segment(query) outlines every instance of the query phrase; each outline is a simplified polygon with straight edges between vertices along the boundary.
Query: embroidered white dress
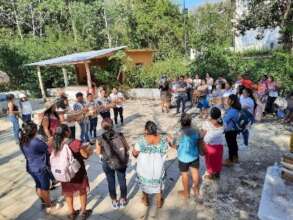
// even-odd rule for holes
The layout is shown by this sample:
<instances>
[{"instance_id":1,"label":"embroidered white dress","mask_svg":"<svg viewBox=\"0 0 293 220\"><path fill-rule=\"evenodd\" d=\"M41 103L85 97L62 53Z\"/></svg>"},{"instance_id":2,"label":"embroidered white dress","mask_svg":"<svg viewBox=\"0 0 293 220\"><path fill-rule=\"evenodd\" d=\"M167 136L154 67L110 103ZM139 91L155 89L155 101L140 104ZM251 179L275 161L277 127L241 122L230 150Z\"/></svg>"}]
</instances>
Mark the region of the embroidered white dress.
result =
<instances>
[{"instance_id":1,"label":"embroidered white dress","mask_svg":"<svg viewBox=\"0 0 293 220\"><path fill-rule=\"evenodd\" d=\"M168 148L168 144L166 138L162 138L158 144L154 145L147 143L144 137L141 137L135 145L135 150L140 152L137 161L137 169L136 167L138 181L142 191L149 194L159 193L163 188L164 175L165 175L164 165L166 154Z\"/></svg>"}]
</instances>

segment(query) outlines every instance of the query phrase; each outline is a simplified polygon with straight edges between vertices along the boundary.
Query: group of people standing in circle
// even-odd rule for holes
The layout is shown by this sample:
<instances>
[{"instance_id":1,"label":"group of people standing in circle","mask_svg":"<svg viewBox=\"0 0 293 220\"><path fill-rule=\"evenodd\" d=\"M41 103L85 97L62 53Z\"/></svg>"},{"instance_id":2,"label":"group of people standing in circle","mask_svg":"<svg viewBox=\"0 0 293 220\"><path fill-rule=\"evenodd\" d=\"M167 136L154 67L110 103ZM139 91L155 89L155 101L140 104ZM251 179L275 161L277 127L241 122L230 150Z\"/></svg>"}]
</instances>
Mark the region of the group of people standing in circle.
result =
<instances>
[{"instance_id":1,"label":"group of people standing in circle","mask_svg":"<svg viewBox=\"0 0 293 220\"><path fill-rule=\"evenodd\" d=\"M110 96L106 97L105 89L98 89L98 98L95 90L88 92L85 99L84 94L80 92L76 93L76 101L71 107L67 96L61 93L56 102L48 103L37 126L27 115L22 127L20 135L16 134L27 162L27 171L35 181L37 194L47 212L56 208L56 204L50 198L49 190L52 183L61 182L62 192L68 208L68 217L73 220L79 215L85 220L93 211L87 208L87 194L89 190L89 182L84 160L88 159L95 151L96 155L101 158L102 165L107 181L113 209L124 208L127 204L127 192L126 171L131 153L137 162L136 171L138 183L142 191L142 203L146 206L150 205L149 194L156 194L156 207L161 208L164 202L163 193L166 172L164 164L169 147L177 149L178 168L181 174L183 190L178 192L181 197L185 199L190 198L191 190L197 200L202 198L200 190L201 177L199 171L199 157L204 156L206 171L203 179L213 180L220 178L223 165L232 166L239 162L237 136L242 133L245 146L249 144L249 128L257 118L257 111L261 111L260 118L265 111L273 111L270 105L274 103L273 99L278 91L278 86L270 84L273 78L268 77L260 81L256 87L247 75L243 75L232 86L222 75L215 81L208 73L205 79L201 79L197 74L194 79L182 76L173 83L165 77L160 80L161 100L162 112L168 112L174 95L176 106L176 114L182 113L179 120L180 129L173 134L161 135L158 130L158 125L152 121L147 121L144 128L144 133L134 144L132 148L122 133L114 130L114 124L118 124L118 116L120 116L120 124L124 124L123 110L124 96L114 88ZM192 116L186 113L186 104L188 100L200 109L200 117L206 120L195 128L192 123ZM20 112L11 97L8 104L9 117L13 124ZM81 207L75 211L73 203L75 195L79 195ZM103 133L97 136L98 113L102 119L101 125ZM228 148L228 158L223 161L223 153L225 142ZM80 138L76 139L76 122L80 127ZM120 198L116 192L116 175L120 188ZM114 123L111 117L111 108L114 113ZM71 164L63 164L70 157ZM192 181L191 189L189 182L190 177ZM60 181L60 177L66 179L66 181ZM264 107L260 104L265 102ZM64 175L60 174L64 171Z\"/></svg>"}]
</instances>

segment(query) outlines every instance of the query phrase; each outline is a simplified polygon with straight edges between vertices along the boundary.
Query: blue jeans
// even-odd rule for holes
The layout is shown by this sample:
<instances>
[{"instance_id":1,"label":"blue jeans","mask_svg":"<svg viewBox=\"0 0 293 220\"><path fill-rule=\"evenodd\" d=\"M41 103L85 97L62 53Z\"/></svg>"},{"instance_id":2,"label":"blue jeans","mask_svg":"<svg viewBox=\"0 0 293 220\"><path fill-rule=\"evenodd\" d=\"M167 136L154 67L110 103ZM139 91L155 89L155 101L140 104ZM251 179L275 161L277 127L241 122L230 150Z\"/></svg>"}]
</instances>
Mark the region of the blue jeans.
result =
<instances>
[{"instance_id":1,"label":"blue jeans","mask_svg":"<svg viewBox=\"0 0 293 220\"><path fill-rule=\"evenodd\" d=\"M247 147L248 145L249 135L249 131L250 130L246 129L242 132L242 134L244 141L244 143Z\"/></svg>"},{"instance_id":2,"label":"blue jeans","mask_svg":"<svg viewBox=\"0 0 293 220\"><path fill-rule=\"evenodd\" d=\"M98 119L96 116L95 118L91 118L90 121L90 134L91 138L95 138L97 137L96 132L97 134L97 125Z\"/></svg>"},{"instance_id":3,"label":"blue jeans","mask_svg":"<svg viewBox=\"0 0 293 220\"><path fill-rule=\"evenodd\" d=\"M102 166L107 178L108 186L109 193L112 200L116 200L117 198L116 190L115 173L117 174L119 184L121 193L121 198L126 199L127 199L127 194L126 175L126 168L118 170L114 170L109 167L107 163L103 161L103 165Z\"/></svg>"},{"instance_id":4,"label":"blue jeans","mask_svg":"<svg viewBox=\"0 0 293 220\"><path fill-rule=\"evenodd\" d=\"M15 139L18 144L19 142L19 131L20 129L19 122L18 118L14 115L9 115L8 117L10 121L12 124L12 129L14 136Z\"/></svg>"},{"instance_id":5,"label":"blue jeans","mask_svg":"<svg viewBox=\"0 0 293 220\"><path fill-rule=\"evenodd\" d=\"M183 95L181 94L177 96L176 101L176 113L179 113L180 111L180 107L182 102L182 111L180 112L184 113L187 99L187 95Z\"/></svg>"},{"instance_id":6,"label":"blue jeans","mask_svg":"<svg viewBox=\"0 0 293 220\"><path fill-rule=\"evenodd\" d=\"M23 114L22 117L23 122L27 122L26 123L30 121L31 121L31 114Z\"/></svg>"},{"instance_id":7,"label":"blue jeans","mask_svg":"<svg viewBox=\"0 0 293 220\"><path fill-rule=\"evenodd\" d=\"M81 143L82 142L89 142L90 140L90 122L91 121L87 120L86 121L79 123L81 131L80 136Z\"/></svg>"}]
</instances>

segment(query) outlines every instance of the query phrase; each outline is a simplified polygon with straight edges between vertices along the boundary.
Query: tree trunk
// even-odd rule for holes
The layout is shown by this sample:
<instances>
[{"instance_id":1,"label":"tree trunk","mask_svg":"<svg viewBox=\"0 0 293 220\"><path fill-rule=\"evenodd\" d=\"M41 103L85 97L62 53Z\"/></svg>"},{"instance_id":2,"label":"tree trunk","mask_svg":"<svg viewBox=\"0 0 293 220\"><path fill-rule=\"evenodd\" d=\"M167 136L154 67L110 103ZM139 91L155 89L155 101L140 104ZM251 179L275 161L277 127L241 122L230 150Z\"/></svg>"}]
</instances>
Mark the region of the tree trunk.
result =
<instances>
[{"instance_id":1,"label":"tree trunk","mask_svg":"<svg viewBox=\"0 0 293 220\"><path fill-rule=\"evenodd\" d=\"M111 48L112 46L112 38L110 34L110 31L109 31L107 18L105 9L105 7L103 11L104 13L103 12L104 17L103 15L104 19L105 25L108 41L108 47Z\"/></svg>"},{"instance_id":2,"label":"tree trunk","mask_svg":"<svg viewBox=\"0 0 293 220\"><path fill-rule=\"evenodd\" d=\"M23 36L19 20L17 12L16 7L15 1L13 1L13 10L15 21L17 27L18 33L21 39L22 40L23 40Z\"/></svg>"},{"instance_id":3,"label":"tree trunk","mask_svg":"<svg viewBox=\"0 0 293 220\"><path fill-rule=\"evenodd\" d=\"M31 19L32 27L33 36L35 39L36 32L35 21L34 17L34 13L32 4L30 4Z\"/></svg>"}]
</instances>

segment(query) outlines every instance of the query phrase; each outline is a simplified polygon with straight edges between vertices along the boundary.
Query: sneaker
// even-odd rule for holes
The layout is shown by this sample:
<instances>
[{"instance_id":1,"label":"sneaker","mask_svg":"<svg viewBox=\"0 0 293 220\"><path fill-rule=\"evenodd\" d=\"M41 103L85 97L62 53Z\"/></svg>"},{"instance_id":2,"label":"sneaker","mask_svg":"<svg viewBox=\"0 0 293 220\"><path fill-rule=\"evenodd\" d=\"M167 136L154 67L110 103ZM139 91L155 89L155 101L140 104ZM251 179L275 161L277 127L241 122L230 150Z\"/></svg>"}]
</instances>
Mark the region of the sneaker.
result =
<instances>
[{"instance_id":1,"label":"sneaker","mask_svg":"<svg viewBox=\"0 0 293 220\"><path fill-rule=\"evenodd\" d=\"M80 216L81 214L81 220L85 220L92 214L92 210L90 209L88 209L83 212L81 212Z\"/></svg>"},{"instance_id":2,"label":"sneaker","mask_svg":"<svg viewBox=\"0 0 293 220\"><path fill-rule=\"evenodd\" d=\"M115 210L119 208L119 204L117 200L112 200L112 208Z\"/></svg>"},{"instance_id":3,"label":"sneaker","mask_svg":"<svg viewBox=\"0 0 293 220\"><path fill-rule=\"evenodd\" d=\"M76 210L72 213L67 215L67 219L71 220L75 220L79 214L80 212L80 210Z\"/></svg>"},{"instance_id":4,"label":"sneaker","mask_svg":"<svg viewBox=\"0 0 293 220\"><path fill-rule=\"evenodd\" d=\"M122 198L119 200L119 208L121 209L125 208L126 204L127 204L127 200Z\"/></svg>"}]
</instances>

